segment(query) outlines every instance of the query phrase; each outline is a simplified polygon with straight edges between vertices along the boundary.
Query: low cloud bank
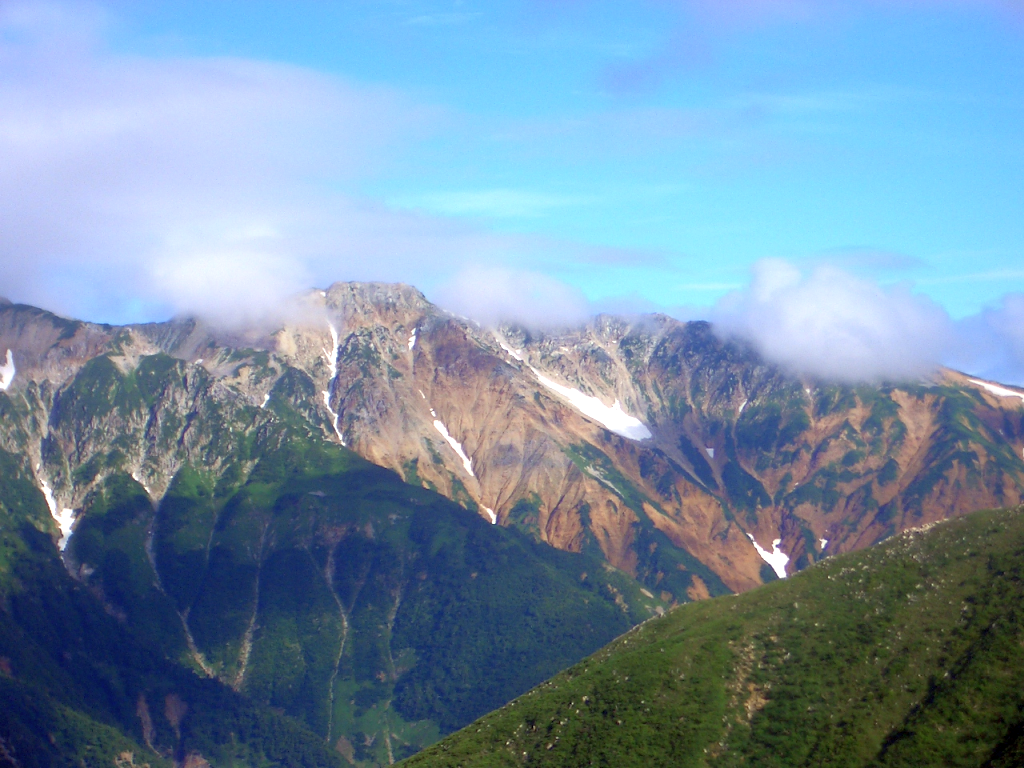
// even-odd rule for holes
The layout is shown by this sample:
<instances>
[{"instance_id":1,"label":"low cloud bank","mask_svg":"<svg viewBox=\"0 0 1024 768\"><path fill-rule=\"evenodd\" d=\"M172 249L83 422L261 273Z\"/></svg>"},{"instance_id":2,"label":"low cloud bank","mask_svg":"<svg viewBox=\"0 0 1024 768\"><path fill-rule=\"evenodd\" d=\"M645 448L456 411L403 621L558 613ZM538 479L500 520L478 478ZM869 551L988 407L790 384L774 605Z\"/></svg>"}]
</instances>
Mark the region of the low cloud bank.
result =
<instances>
[{"instance_id":1,"label":"low cloud bank","mask_svg":"<svg viewBox=\"0 0 1024 768\"><path fill-rule=\"evenodd\" d=\"M941 306L905 285L885 286L826 264L805 272L787 261L771 259L756 263L749 286L725 295L708 313L719 335L749 341L765 359L795 374L844 383L922 380L944 365L1009 383L1024 382L1024 294L1005 295L1000 304L955 322Z\"/></svg>"},{"instance_id":2,"label":"low cloud bank","mask_svg":"<svg viewBox=\"0 0 1024 768\"><path fill-rule=\"evenodd\" d=\"M1003 296L999 303L957 323L956 346L947 357L947 364L979 376L1006 383L1024 385L1024 293L1013 293Z\"/></svg>"},{"instance_id":3,"label":"low cloud bank","mask_svg":"<svg viewBox=\"0 0 1024 768\"><path fill-rule=\"evenodd\" d=\"M888 289L833 267L820 267L806 274L787 262L767 259L755 265L750 286L724 296L710 316L722 335L733 335L749 340L766 359L794 372L837 381L877 381L885 379L916 379L927 375L938 365L951 331L950 321L943 309L926 297L915 295L903 286Z\"/></svg>"},{"instance_id":4,"label":"low cloud bank","mask_svg":"<svg viewBox=\"0 0 1024 768\"><path fill-rule=\"evenodd\" d=\"M533 327L566 326L583 320L595 309L580 291L543 273L546 264L624 268L658 263L658 254L585 246L538 236L493 233L454 218L391 208L350 192L451 116L387 88L363 86L294 66L233 58L148 58L112 52L106 42L104 13L83 5L13 1L0 7L0 294L76 317L113 322L161 319L173 313L195 313L224 326L243 327L278 318L291 297L339 279L405 281L424 289L444 307L488 325L511 321ZM845 382L920 378L942 363L1002 382L1024 383L1024 294L1011 295L975 316L954 322L937 304L904 286L886 287L846 272L840 253L806 272L782 261L757 264L750 285L728 295L709 312L721 334L748 339L766 358L796 373ZM536 206L559 201L507 196L482 202ZM651 310L639 299L606 300L608 308ZM879 254L876 263L893 265L892 256Z\"/></svg>"},{"instance_id":5,"label":"low cloud bank","mask_svg":"<svg viewBox=\"0 0 1024 768\"><path fill-rule=\"evenodd\" d=\"M404 281L431 292L445 282L454 308L492 323L497 318L546 324L578 317L584 303L578 293L529 271L541 264L629 264L658 258L656 254L590 246L534 235L499 233L455 216L466 211L400 210L357 192L360 187L439 130L459 130L458 116L390 88L356 83L296 66L231 57L146 57L114 52L106 42L110 20L102 9L81 4L15 0L0 7L0 294L70 316L116 323L162 319L173 314L195 314L230 331L287 317L293 296L338 280ZM565 202L522 198L519 205ZM460 284L471 294L456 298Z\"/></svg>"},{"instance_id":6,"label":"low cloud bank","mask_svg":"<svg viewBox=\"0 0 1024 768\"><path fill-rule=\"evenodd\" d=\"M516 323L532 328L564 327L584 321L591 314L589 303L581 291L565 283L538 272L500 268L472 267L461 272L432 294L432 298L449 311L468 317L486 326L494 327L502 323Z\"/></svg>"}]
</instances>

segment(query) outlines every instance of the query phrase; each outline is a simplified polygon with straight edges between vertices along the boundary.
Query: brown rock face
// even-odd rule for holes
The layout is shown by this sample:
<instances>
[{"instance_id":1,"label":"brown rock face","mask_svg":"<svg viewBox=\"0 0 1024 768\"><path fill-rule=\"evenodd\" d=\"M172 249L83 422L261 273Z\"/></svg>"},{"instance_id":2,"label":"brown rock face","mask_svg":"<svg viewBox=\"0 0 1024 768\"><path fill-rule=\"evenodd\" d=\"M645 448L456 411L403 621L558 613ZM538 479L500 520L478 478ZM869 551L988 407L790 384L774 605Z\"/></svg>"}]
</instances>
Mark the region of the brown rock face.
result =
<instances>
[{"instance_id":1,"label":"brown rock face","mask_svg":"<svg viewBox=\"0 0 1024 768\"><path fill-rule=\"evenodd\" d=\"M629 320L603 316L583 327L556 334L537 334L518 328L485 329L435 308L410 286L377 284L338 284L309 296L305 322L239 343L190 322L119 328L73 323L27 308L0 307L0 355L10 346L19 369L7 397L20 393L37 426L0 439L35 456L55 444L68 462L56 487L71 502L85 492L71 479L112 431L136 435L132 462L158 496L181 461L213 448L214 438L182 429L170 448L160 449L151 436L170 432L169 415L194 424L209 407L258 409L254 423L274 416L259 407L275 396L300 404L311 427L326 432L375 463L394 469L409 482L434 488L498 523L520 529L558 548L599 553L611 564L681 601L750 588L775 575L753 544L788 555L788 574L828 554L864 547L903 529L979 509L1019 503L1024 485L1024 399L996 394L952 371L928 385L843 387L788 377L739 344L720 341L705 322L684 324L660 315ZM121 371L133 371L158 351L177 358L189 387L143 412L142 423L75 426L60 407L85 364L105 354Z\"/></svg>"}]
</instances>

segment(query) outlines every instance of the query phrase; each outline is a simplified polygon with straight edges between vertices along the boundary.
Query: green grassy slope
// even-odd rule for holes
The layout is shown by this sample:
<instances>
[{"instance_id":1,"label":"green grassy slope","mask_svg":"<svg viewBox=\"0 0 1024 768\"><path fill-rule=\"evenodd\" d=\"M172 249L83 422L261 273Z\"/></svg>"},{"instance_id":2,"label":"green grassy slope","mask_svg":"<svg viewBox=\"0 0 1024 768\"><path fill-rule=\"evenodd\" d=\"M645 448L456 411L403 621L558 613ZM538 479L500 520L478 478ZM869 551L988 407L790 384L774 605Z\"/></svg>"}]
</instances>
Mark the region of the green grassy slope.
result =
<instances>
[{"instance_id":1,"label":"green grassy slope","mask_svg":"<svg viewBox=\"0 0 1024 768\"><path fill-rule=\"evenodd\" d=\"M629 632L598 653L408 761L408 766L719 766L1021 766L1024 741L1024 510L978 513L919 532L905 533L869 550L829 559L797 575L744 594L686 605Z\"/></svg>"}]
</instances>

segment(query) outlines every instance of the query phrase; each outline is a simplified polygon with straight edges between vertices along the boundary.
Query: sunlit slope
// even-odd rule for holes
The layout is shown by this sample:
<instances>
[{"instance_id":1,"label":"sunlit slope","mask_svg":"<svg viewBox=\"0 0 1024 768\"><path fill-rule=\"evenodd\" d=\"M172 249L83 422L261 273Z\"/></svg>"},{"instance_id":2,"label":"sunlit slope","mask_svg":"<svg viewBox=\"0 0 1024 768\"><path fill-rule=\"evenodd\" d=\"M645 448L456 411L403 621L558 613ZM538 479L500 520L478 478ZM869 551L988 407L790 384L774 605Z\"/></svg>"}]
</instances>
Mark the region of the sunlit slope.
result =
<instances>
[{"instance_id":1,"label":"sunlit slope","mask_svg":"<svg viewBox=\"0 0 1024 768\"><path fill-rule=\"evenodd\" d=\"M978 513L919 532L907 532L871 549L826 560L792 578L743 594L687 605L635 629L585 661L410 760L408 766L701 766L1012 766L1024 762L1024 510Z\"/></svg>"}]
</instances>

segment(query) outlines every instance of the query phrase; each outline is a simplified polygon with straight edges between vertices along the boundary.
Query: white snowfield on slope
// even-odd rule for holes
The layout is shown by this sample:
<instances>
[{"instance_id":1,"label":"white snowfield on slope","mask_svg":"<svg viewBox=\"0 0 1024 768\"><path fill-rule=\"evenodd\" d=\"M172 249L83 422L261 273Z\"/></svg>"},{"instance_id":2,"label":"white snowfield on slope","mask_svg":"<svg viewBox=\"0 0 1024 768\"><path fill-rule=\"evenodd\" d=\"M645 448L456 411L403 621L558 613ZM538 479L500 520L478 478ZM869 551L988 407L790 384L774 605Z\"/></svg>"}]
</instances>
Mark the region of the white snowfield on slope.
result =
<instances>
[{"instance_id":1,"label":"white snowfield on slope","mask_svg":"<svg viewBox=\"0 0 1024 768\"><path fill-rule=\"evenodd\" d=\"M999 385L976 379L968 379L970 383L974 384L1000 397L1017 397L1024 401L1024 393L1008 389Z\"/></svg>"},{"instance_id":2,"label":"white snowfield on slope","mask_svg":"<svg viewBox=\"0 0 1024 768\"><path fill-rule=\"evenodd\" d=\"M781 538L775 539L772 544L774 550L769 552L760 546L752 534L746 533L761 558L772 568L779 578L786 578L787 575L786 568L790 559L780 548Z\"/></svg>"},{"instance_id":3,"label":"white snowfield on slope","mask_svg":"<svg viewBox=\"0 0 1024 768\"><path fill-rule=\"evenodd\" d=\"M582 414L600 423L612 432L632 440L639 441L651 438L652 434L640 420L624 412L617 398L612 406L605 405L599 398L586 395L576 389L561 385L546 377L531 365L531 369L542 385L563 397Z\"/></svg>"},{"instance_id":4,"label":"white snowfield on slope","mask_svg":"<svg viewBox=\"0 0 1024 768\"><path fill-rule=\"evenodd\" d=\"M41 484L41 486L44 497L52 517L58 525L60 531L62 535L58 545L60 550L64 550L71 535L73 524L76 518L76 514L73 509L65 508L59 511L52 490L44 480Z\"/></svg>"},{"instance_id":5,"label":"white snowfield on slope","mask_svg":"<svg viewBox=\"0 0 1024 768\"><path fill-rule=\"evenodd\" d=\"M472 467L472 460L466 455L461 444L455 438L451 436L445 424L437 418L436 413L431 409L431 414L434 418L433 425L453 449L462 461L465 469L470 476L475 477Z\"/></svg>"},{"instance_id":6,"label":"white snowfield on slope","mask_svg":"<svg viewBox=\"0 0 1024 768\"><path fill-rule=\"evenodd\" d=\"M7 348L6 355L6 361L4 365L0 366L0 391L6 391L13 381L16 371L12 350Z\"/></svg>"},{"instance_id":7,"label":"white snowfield on slope","mask_svg":"<svg viewBox=\"0 0 1024 768\"><path fill-rule=\"evenodd\" d=\"M330 376L327 390L321 391L326 409L332 417L332 426L342 445L346 445L344 437L339 427L339 416L331 407L330 401L332 384L337 376L337 360L339 348L339 336L333 323L327 322L332 341L332 349L329 353L325 347L322 351L329 368Z\"/></svg>"},{"instance_id":8,"label":"white snowfield on slope","mask_svg":"<svg viewBox=\"0 0 1024 768\"><path fill-rule=\"evenodd\" d=\"M587 395L576 389L559 384L542 374L532 366L528 367L544 386L560 395L582 414L600 423L615 434L637 441L652 438L652 433L640 420L624 412L620 403L617 399L612 406L605 405L599 398ZM500 336L494 334L499 346L514 359L520 362L524 362L522 351L513 349Z\"/></svg>"}]
</instances>

